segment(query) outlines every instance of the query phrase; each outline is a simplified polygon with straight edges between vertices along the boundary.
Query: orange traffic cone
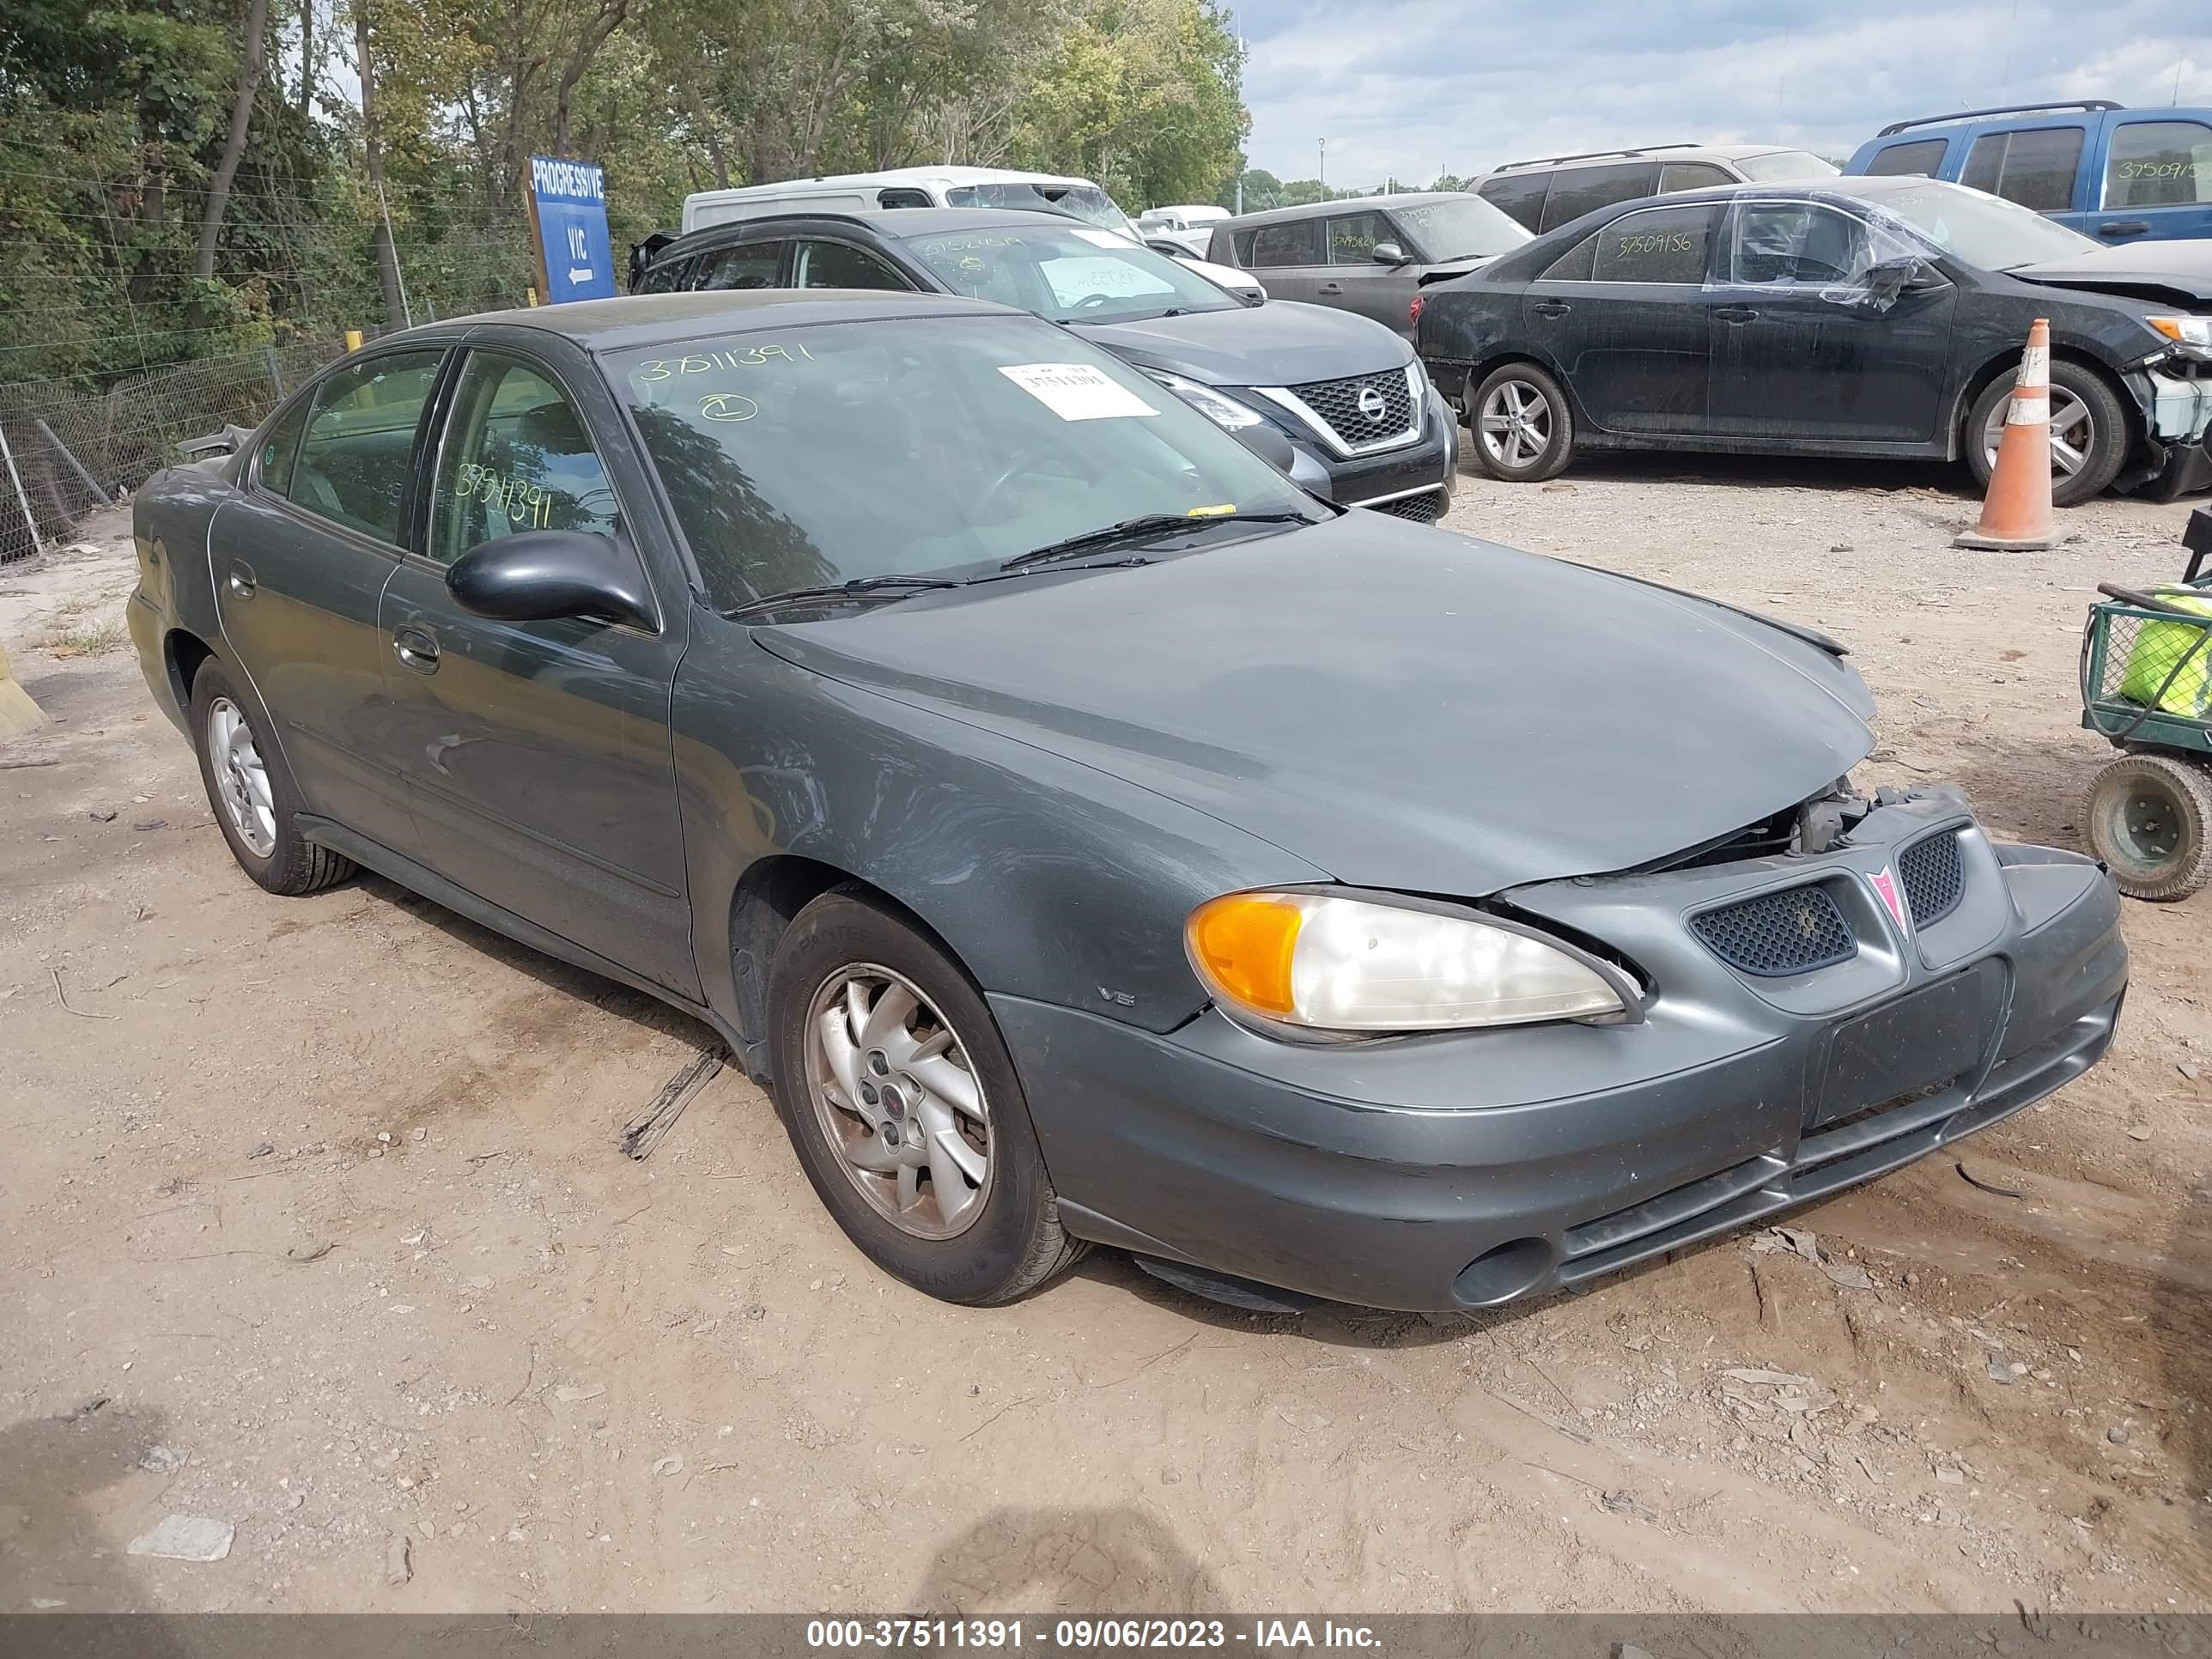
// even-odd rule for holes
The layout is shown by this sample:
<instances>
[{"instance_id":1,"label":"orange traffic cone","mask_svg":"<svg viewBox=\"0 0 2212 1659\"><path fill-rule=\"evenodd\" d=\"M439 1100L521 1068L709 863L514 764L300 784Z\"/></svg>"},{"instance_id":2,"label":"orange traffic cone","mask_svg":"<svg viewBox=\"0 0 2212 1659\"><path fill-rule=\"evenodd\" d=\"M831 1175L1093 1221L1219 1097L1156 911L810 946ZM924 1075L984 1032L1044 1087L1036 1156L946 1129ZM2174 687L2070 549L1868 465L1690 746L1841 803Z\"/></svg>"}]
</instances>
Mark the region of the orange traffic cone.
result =
<instances>
[{"instance_id":1,"label":"orange traffic cone","mask_svg":"<svg viewBox=\"0 0 2212 1659\"><path fill-rule=\"evenodd\" d=\"M2016 380L1980 520L1973 530L1956 536L1954 546L1990 550L2039 550L2051 547L2053 537L2051 467L2049 428L2049 325L2045 319L2034 320Z\"/></svg>"}]
</instances>

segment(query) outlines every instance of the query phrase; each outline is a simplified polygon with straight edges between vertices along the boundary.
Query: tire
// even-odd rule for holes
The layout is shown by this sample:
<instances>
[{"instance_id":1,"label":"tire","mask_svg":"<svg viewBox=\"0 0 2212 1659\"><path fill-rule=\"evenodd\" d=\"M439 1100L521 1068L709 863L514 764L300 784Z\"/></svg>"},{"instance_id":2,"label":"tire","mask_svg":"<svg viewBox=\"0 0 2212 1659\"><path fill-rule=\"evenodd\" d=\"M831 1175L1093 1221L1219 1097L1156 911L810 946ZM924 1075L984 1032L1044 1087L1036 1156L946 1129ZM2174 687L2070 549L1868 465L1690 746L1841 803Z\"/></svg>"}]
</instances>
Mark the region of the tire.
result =
<instances>
[{"instance_id":1,"label":"tire","mask_svg":"<svg viewBox=\"0 0 2212 1659\"><path fill-rule=\"evenodd\" d=\"M1556 380L1534 362L1516 362L1492 371L1465 401L1462 412L1471 432L1470 453L1476 464L1488 476L1505 482L1532 483L1549 479L1565 469L1573 456L1574 422L1566 398Z\"/></svg>"},{"instance_id":2,"label":"tire","mask_svg":"<svg viewBox=\"0 0 2212 1659\"><path fill-rule=\"evenodd\" d=\"M2102 375L2091 368L2056 358L2051 363L2053 434L2053 505L2060 507L2075 506L2102 493L2119 473L2132 447L2132 433L2118 393ZM1968 465L1978 486L1986 490L1995 463L1990 434L2001 430L2013 387L2013 377L2001 373L1975 401L1966 420L1964 445ZM2092 434L2081 463L2069 468L2061 447L2060 428L2079 409Z\"/></svg>"},{"instance_id":3,"label":"tire","mask_svg":"<svg viewBox=\"0 0 2212 1659\"><path fill-rule=\"evenodd\" d=\"M212 657L201 665L193 680L189 706L192 740L213 815L240 868L264 890L282 896L302 896L327 888L353 874L356 866L349 859L305 839L296 825L299 802L287 768L263 758L275 754L260 719L236 688L225 667Z\"/></svg>"},{"instance_id":4,"label":"tire","mask_svg":"<svg viewBox=\"0 0 2212 1659\"><path fill-rule=\"evenodd\" d=\"M823 1202L854 1243L884 1271L927 1294L957 1304L992 1306L1012 1301L1066 1270L1085 1248L1066 1235L1015 1069L983 999L963 969L931 941L857 888L839 888L811 902L790 924L775 954L768 994L773 1094L798 1158Z\"/></svg>"},{"instance_id":5,"label":"tire","mask_svg":"<svg viewBox=\"0 0 2212 1659\"><path fill-rule=\"evenodd\" d=\"M2159 902L2181 900L2199 890L2212 876L2212 776L2199 766L2168 755L2146 752L2123 756L2109 763L2091 780L2085 818L2093 850L2108 866L2122 892L2133 898Z\"/></svg>"}]
</instances>

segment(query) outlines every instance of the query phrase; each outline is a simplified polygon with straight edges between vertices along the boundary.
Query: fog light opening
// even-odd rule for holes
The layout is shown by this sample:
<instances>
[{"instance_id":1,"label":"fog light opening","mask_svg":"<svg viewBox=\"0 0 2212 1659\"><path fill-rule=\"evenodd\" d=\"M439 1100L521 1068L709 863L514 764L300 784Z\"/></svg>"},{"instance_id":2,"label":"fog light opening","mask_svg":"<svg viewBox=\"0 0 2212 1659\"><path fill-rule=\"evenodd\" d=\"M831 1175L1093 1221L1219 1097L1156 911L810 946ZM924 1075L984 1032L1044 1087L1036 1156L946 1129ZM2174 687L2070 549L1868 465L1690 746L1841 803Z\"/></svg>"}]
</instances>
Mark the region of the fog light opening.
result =
<instances>
[{"instance_id":1,"label":"fog light opening","mask_svg":"<svg viewBox=\"0 0 2212 1659\"><path fill-rule=\"evenodd\" d=\"M1474 1261L1457 1276L1454 1283L1455 1299L1468 1306L1486 1306L1504 1303L1528 1291L1549 1274L1556 1260L1552 1244L1540 1237L1523 1237L1495 1247Z\"/></svg>"}]
</instances>

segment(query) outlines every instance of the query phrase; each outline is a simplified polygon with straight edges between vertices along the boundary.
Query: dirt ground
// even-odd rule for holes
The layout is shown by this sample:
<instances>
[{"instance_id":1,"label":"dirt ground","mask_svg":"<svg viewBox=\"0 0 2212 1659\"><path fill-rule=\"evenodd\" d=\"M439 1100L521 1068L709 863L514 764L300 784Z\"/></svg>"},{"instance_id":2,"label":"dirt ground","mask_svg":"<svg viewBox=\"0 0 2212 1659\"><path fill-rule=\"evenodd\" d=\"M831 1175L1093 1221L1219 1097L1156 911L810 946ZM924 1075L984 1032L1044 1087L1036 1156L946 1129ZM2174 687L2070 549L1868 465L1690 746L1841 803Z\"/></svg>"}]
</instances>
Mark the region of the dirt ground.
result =
<instances>
[{"instance_id":1,"label":"dirt ground","mask_svg":"<svg viewBox=\"0 0 2212 1659\"><path fill-rule=\"evenodd\" d=\"M983 1313L937 1305L872 1272L815 1201L763 1096L725 1073L643 1164L618 1153L616 1134L710 1035L644 998L531 954L374 878L290 902L252 887L215 831L191 759L110 633L132 578L118 514L32 572L0 570L0 639L57 723L0 753L0 1608L1228 1610L2204 1610L2212 1604L2212 1146L2206 900L2127 909L2136 973L2118 1048L2100 1071L1999 1128L1941 1157L1792 1218L1818 1239L1729 1238L1573 1296L1482 1319L1237 1314L1170 1291L1109 1254L1016 1308ZM2093 584L2175 574L2183 507L2106 500L2062 516L2066 544L2039 556L1960 554L1948 541L1973 508L1946 471L1644 459L1589 465L1542 489L1467 480L1453 526L1663 579L1812 623L1847 640L1881 698L1883 742L1863 782L1960 779L1997 831L2077 846L2081 788L2104 751L2077 728L2074 663ZM127 1544L174 1513L234 1526L226 1559L194 1564L128 1554Z\"/></svg>"}]
</instances>

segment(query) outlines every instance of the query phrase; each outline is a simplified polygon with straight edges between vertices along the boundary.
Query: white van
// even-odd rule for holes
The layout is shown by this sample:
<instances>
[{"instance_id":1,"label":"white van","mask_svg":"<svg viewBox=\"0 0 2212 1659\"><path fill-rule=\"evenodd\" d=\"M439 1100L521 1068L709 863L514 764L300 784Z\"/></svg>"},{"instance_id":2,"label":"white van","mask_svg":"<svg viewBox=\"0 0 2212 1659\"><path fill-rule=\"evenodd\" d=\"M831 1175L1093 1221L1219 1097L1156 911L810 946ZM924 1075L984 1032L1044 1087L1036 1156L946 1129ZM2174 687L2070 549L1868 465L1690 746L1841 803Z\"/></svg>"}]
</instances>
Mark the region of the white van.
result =
<instances>
[{"instance_id":1,"label":"white van","mask_svg":"<svg viewBox=\"0 0 2212 1659\"><path fill-rule=\"evenodd\" d=\"M684 200L682 232L775 214L814 211L850 213L921 207L977 207L1052 211L1143 241L1136 225L1105 191L1089 179L1012 170L950 165L916 167L695 192ZM1230 292L1263 300L1266 289L1247 271L1192 258L1189 267Z\"/></svg>"},{"instance_id":2,"label":"white van","mask_svg":"<svg viewBox=\"0 0 2212 1659\"><path fill-rule=\"evenodd\" d=\"M1156 247L1163 239L1201 258L1206 252L1212 224L1231 216L1230 210L1208 204L1176 204L1153 208L1138 216L1135 223L1139 234Z\"/></svg>"}]
</instances>

